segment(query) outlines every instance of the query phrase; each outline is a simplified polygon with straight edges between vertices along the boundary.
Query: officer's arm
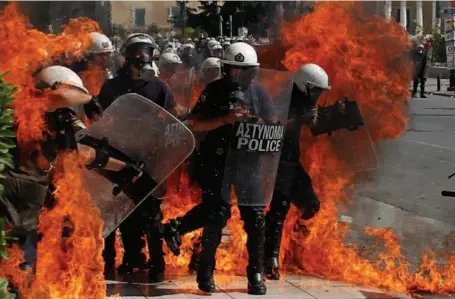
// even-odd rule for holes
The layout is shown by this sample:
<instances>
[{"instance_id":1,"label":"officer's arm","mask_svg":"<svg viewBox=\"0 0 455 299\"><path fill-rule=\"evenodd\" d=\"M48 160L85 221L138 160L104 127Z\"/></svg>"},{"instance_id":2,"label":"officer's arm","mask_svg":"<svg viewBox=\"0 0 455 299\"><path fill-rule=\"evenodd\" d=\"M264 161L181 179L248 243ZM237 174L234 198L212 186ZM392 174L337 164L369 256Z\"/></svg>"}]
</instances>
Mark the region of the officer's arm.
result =
<instances>
[{"instance_id":1,"label":"officer's arm","mask_svg":"<svg viewBox=\"0 0 455 299\"><path fill-rule=\"evenodd\" d=\"M209 104L211 99L208 95L208 93L204 90L198 100L194 108L188 118L189 125L190 129L194 132L206 132L217 129L222 126L227 124L224 117L214 117L216 118L211 117L210 105Z\"/></svg>"},{"instance_id":2,"label":"officer's arm","mask_svg":"<svg viewBox=\"0 0 455 299\"><path fill-rule=\"evenodd\" d=\"M97 153L95 149L89 146L81 144L78 144L78 149L81 154L82 157L85 165L89 165L93 163L97 158L100 159L105 159L103 158L97 157ZM112 171L119 171L123 169L127 166L125 162L116 159L111 157L107 157L107 162L104 167L101 168L107 170Z\"/></svg>"},{"instance_id":3,"label":"officer's arm","mask_svg":"<svg viewBox=\"0 0 455 299\"><path fill-rule=\"evenodd\" d=\"M214 130L218 128L227 124L229 123L227 122L226 122L224 117L220 117L209 119L201 119L202 115L193 114L189 116L189 125L190 129L194 132L206 132Z\"/></svg>"}]
</instances>

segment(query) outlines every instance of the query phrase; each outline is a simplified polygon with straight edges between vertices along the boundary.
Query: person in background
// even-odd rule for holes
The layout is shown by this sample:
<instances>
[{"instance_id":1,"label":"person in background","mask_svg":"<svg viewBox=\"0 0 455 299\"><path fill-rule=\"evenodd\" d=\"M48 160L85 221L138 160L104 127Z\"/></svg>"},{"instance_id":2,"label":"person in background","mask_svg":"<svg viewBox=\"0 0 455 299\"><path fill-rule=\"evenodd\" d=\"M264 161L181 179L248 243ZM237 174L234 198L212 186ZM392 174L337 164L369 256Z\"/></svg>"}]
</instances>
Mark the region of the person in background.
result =
<instances>
[{"instance_id":1,"label":"person in background","mask_svg":"<svg viewBox=\"0 0 455 299\"><path fill-rule=\"evenodd\" d=\"M427 70L427 53L425 49L424 45L419 43L414 48L411 53L411 57L413 64L413 84L412 97L414 98L416 97L417 89L420 82L420 98L426 98L425 93L426 72Z\"/></svg>"}]
</instances>

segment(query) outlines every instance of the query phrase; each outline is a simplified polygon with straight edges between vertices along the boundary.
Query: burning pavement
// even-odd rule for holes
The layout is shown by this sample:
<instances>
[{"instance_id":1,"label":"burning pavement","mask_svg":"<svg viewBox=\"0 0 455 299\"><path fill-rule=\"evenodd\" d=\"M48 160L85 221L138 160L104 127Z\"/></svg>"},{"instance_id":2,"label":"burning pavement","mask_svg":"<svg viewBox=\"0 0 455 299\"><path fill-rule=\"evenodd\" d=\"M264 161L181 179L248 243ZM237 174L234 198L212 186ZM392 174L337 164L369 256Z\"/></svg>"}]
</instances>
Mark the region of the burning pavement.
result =
<instances>
[{"instance_id":1,"label":"burning pavement","mask_svg":"<svg viewBox=\"0 0 455 299\"><path fill-rule=\"evenodd\" d=\"M321 208L314 218L301 222L299 209L292 207L284 225L280 256L284 277L279 281L268 280L269 297L334 298L398 298L427 292L441 295L455 293L455 258L452 239L443 239L454 224L450 219L455 207L452 201L440 198L439 194L452 165L451 113L429 112L437 109L449 111L455 108L450 102L435 97L432 103L416 101L408 103L410 95L408 88L411 78L410 45L407 34L399 25L379 17L365 17L360 4L340 2L317 3L314 12L282 26L282 37L258 54L261 67L272 66L283 71L296 72L305 63L316 63L326 70L332 89L317 102L324 107L335 105L342 97L357 101L365 123L362 128L352 133L337 132L315 136L309 129L303 129L300 138L301 162L311 177L315 191L321 202ZM40 213L37 273L32 275L19 269L24 257L18 246L8 248L9 258L0 262L0 277L8 278L22 298L105 298L103 221L98 207L84 185L84 166L75 152L62 151L56 158L53 178L55 205ZM26 18L18 13L14 5L8 5L0 16L0 69L10 71L4 81L19 87L14 103L17 143L29 152L44 138L45 124L44 114L49 104L47 94L37 92L32 76L42 67L61 62L64 56L76 59L89 47L89 33L100 31L96 23L87 19L72 20L61 35L46 35L29 27ZM143 272L114 277L130 283L107 282L108 295L151 297L179 294L199 295L193 278L171 279L186 272L201 232L196 230L183 236L180 255L176 258L165 248L166 276L171 280L154 284L143 284ZM239 297L246 283L244 276L248 258L245 246L247 240L238 208L234 207L227 226L228 235L218 248L216 259L218 297ZM201 191L189 178L188 164L169 176L163 204L164 222L182 214L200 202ZM90 92L97 92L101 86L95 86L101 73L99 69L88 69L83 78ZM117 265L121 264L121 241L116 237ZM339 221L341 215L352 215L352 224ZM153 259L153 252L144 247L142 253L149 260ZM271 85L268 78L262 77L262 84ZM279 95L283 90L271 90L272 95ZM272 78L275 84L286 76ZM200 86L195 84L190 97L195 93ZM406 247L401 250L400 239L404 240Z\"/></svg>"}]
</instances>

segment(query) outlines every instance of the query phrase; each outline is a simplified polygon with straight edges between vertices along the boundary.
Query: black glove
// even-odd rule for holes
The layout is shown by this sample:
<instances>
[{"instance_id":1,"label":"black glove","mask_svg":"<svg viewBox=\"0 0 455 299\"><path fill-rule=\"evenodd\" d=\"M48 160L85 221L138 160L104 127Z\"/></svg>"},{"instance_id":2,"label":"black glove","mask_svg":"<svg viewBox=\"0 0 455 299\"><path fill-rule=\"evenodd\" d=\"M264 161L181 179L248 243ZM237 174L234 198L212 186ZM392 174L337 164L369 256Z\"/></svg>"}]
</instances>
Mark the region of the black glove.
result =
<instances>
[{"instance_id":1,"label":"black glove","mask_svg":"<svg viewBox=\"0 0 455 299\"><path fill-rule=\"evenodd\" d=\"M85 113L89 119L93 120L94 115L98 115L101 116L103 112L103 110L96 97L92 97L92 98L89 103L85 104L84 105L84 109Z\"/></svg>"},{"instance_id":2,"label":"black glove","mask_svg":"<svg viewBox=\"0 0 455 299\"><path fill-rule=\"evenodd\" d=\"M297 122L308 126L313 124L313 121L314 123L316 113L315 113L314 109L312 109L304 112L299 116L297 118Z\"/></svg>"},{"instance_id":3,"label":"black glove","mask_svg":"<svg viewBox=\"0 0 455 299\"><path fill-rule=\"evenodd\" d=\"M117 195L131 183L132 183L133 179L139 175L143 170L145 166L145 162L141 162L137 164L129 163L127 163L125 167L120 171L119 172L119 178L121 178L115 181L116 185L118 185L113 188L113 195L115 196Z\"/></svg>"},{"instance_id":4,"label":"black glove","mask_svg":"<svg viewBox=\"0 0 455 299\"><path fill-rule=\"evenodd\" d=\"M236 91L231 92L228 98L229 104L234 106L238 103L242 103L244 100L244 93L240 90L234 90Z\"/></svg>"},{"instance_id":5,"label":"black glove","mask_svg":"<svg viewBox=\"0 0 455 299\"><path fill-rule=\"evenodd\" d=\"M309 219L313 218L320 209L320 201L316 198L308 202L304 205L304 210L302 215L301 218L305 220L309 220Z\"/></svg>"}]
</instances>

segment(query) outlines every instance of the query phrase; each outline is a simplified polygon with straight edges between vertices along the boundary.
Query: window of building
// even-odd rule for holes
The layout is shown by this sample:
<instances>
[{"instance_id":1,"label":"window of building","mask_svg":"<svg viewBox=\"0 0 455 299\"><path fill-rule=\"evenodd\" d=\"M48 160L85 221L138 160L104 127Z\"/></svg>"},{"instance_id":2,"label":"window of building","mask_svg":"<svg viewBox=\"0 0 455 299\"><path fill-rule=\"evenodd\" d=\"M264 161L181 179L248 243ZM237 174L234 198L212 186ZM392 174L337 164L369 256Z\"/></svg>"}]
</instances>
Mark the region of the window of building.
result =
<instances>
[{"instance_id":1,"label":"window of building","mask_svg":"<svg viewBox=\"0 0 455 299\"><path fill-rule=\"evenodd\" d=\"M406 10L406 18L407 22L406 27L406 29L409 33L412 28L411 10L408 7ZM400 7L399 9L398 7L396 17L397 23L400 23L401 19Z\"/></svg>"},{"instance_id":2,"label":"window of building","mask_svg":"<svg viewBox=\"0 0 455 299\"><path fill-rule=\"evenodd\" d=\"M134 11L134 22L135 26L145 26L145 8L136 8Z\"/></svg>"},{"instance_id":3,"label":"window of building","mask_svg":"<svg viewBox=\"0 0 455 299\"><path fill-rule=\"evenodd\" d=\"M171 18L175 17L179 17L180 13L180 7L178 6L173 6L175 7L170 7L169 10L169 17Z\"/></svg>"}]
</instances>

